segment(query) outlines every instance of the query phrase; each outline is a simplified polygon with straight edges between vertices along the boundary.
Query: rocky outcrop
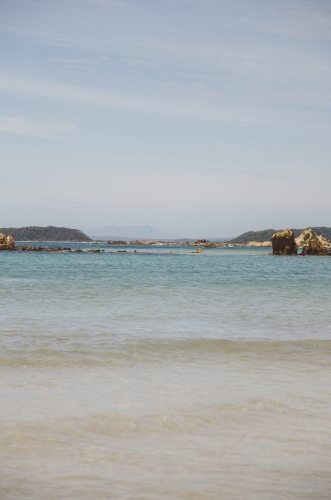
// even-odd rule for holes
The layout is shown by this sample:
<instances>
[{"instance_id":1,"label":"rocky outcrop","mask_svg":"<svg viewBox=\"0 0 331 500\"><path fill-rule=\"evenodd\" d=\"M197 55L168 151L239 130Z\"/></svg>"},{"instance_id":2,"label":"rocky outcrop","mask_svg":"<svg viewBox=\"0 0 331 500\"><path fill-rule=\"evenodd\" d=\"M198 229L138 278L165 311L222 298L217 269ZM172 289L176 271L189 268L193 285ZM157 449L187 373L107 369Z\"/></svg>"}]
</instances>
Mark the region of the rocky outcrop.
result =
<instances>
[{"instance_id":1,"label":"rocky outcrop","mask_svg":"<svg viewBox=\"0 0 331 500\"><path fill-rule=\"evenodd\" d=\"M314 239L311 239L308 244L307 246L303 246L302 254L300 254L304 256L307 255L331 255L331 250L322 244L318 238Z\"/></svg>"},{"instance_id":2,"label":"rocky outcrop","mask_svg":"<svg viewBox=\"0 0 331 500\"><path fill-rule=\"evenodd\" d=\"M273 235L271 239L273 250L274 255L297 255L297 246L294 237L294 231L287 229L277 232Z\"/></svg>"},{"instance_id":3,"label":"rocky outcrop","mask_svg":"<svg viewBox=\"0 0 331 500\"><path fill-rule=\"evenodd\" d=\"M11 236L7 236L7 238L4 234L0 233L0 250L11 250L9 251L15 250L15 241L13 237Z\"/></svg>"},{"instance_id":4,"label":"rocky outcrop","mask_svg":"<svg viewBox=\"0 0 331 500\"><path fill-rule=\"evenodd\" d=\"M193 245L196 246L207 248L216 248L217 246L216 244L209 241L210 240L203 239L199 239L194 241Z\"/></svg>"},{"instance_id":5,"label":"rocky outcrop","mask_svg":"<svg viewBox=\"0 0 331 500\"><path fill-rule=\"evenodd\" d=\"M201 248L197 248L194 252L191 253L195 253L202 254L203 252Z\"/></svg>"},{"instance_id":6,"label":"rocky outcrop","mask_svg":"<svg viewBox=\"0 0 331 500\"><path fill-rule=\"evenodd\" d=\"M137 240L129 242L131 243L129 244L133 245L157 245L159 243L158 240L153 240L149 241L145 240Z\"/></svg>"},{"instance_id":7,"label":"rocky outcrop","mask_svg":"<svg viewBox=\"0 0 331 500\"><path fill-rule=\"evenodd\" d=\"M24 252L29 251L33 251L40 252L44 251L44 248L39 246L40 247L30 246L21 246L20 248L19 246L17 250Z\"/></svg>"},{"instance_id":8,"label":"rocky outcrop","mask_svg":"<svg viewBox=\"0 0 331 500\"><path fill-rule=\"evenodd\" d=\"M244 246L251 247L271 247L272 245L270 241L259 242L255 241L250 241Z\"/></svg>"},{"instance_id":9,"label":"rocky outcrop","mask_svg":"<svg viewBox=\"0 0 331 500\"><path fill-rule=\"evenodd\" d=\"M14 249L18 252L40 252L53 254L54 253L98 253L105 252L105 250L103 249L94 249L84 250L77 248L79 249L73 249L69 247L54 247L48 248L50 247L32 246L25 246L21 245L23 246L19 246Z\"/></svg>"},{"instance_id":10,"label":"rocky outcrop","mask_svg":"<svg viewBox=\"0 0 331 500\"><path fill-rule=\"evenodd\" d=\"M24 246L24 245L16 248L17 251L24 252L47 252L52 253L67 252L71 252L71 248L69 247L59 247L47 248L39 246Z\"/></svg>"},{"instance_id":11,"label":"rocky outcrop","mask_svg":"<svg viewBox=\"0 0 331 500\"><path fill-rule=\"evenodd\" d=\"M314 241L318 242L317 246L321 246L326 248L330 248L331 244L326 238L322 236L318 236L313 230L311 227L304 229L302 232L295 241L296 241L297 245L302 247L309 246L310 242ZM313 248L317 248L315 244L313 244Z\"/></svg>"}]
</instances>

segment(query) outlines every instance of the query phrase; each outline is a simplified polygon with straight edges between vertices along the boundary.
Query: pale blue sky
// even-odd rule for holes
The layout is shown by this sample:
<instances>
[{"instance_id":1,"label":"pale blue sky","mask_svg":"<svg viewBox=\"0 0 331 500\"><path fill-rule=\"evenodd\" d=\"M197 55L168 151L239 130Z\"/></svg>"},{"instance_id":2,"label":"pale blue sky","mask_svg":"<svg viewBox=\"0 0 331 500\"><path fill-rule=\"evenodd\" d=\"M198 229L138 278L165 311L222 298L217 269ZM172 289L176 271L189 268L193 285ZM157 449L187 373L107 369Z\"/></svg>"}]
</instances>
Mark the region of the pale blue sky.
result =
<instances>
[{"instance_id":1,"label":"pale blue sky","mask_svg":"<svg viewBox=\"0 0 331 500\"><path fill-rule=\"evenodd\" d=\"M211 237L236 235L243 231L286 226L331 225L331 2L322 0L217 0L0 0L0 93L1 226L52 225L85 228L109 225L150 225L186 237Z\"/></svg>"}]
</instances>

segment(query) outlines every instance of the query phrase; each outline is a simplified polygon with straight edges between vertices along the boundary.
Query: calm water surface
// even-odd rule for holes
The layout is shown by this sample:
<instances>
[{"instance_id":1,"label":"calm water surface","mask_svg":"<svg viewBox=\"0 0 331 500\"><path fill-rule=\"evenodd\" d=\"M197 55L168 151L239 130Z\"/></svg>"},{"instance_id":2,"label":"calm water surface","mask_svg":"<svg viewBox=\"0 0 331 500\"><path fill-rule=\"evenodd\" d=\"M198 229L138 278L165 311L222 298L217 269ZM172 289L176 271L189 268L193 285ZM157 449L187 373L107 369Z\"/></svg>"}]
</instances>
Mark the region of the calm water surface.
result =
<instances>
[{"instance_id":1,"label":"calm water surface","mask_svg":"<svg viewBox=\"0 0 331 500\"><path fill-rule=\"evenodd\" d=\"M206 250L203 255L193 255L188 247L99 247L106 252L97 254L0 253L0 398L0 499L56 499L331 499L331 493L331 278L331 257L271 257L268 249L224 249Z\"/></svg>"}]
</instances>

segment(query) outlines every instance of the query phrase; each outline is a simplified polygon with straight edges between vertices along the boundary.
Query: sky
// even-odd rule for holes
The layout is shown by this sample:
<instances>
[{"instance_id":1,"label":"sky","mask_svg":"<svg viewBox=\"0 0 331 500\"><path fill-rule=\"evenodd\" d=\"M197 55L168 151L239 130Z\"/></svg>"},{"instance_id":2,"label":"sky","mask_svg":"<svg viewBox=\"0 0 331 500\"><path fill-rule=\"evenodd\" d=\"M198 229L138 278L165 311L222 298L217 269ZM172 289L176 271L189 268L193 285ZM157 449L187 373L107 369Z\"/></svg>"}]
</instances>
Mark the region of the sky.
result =
<instances>
[{"instance_id":1,"label":"sky","mask_svg":"<svg viewBox=\"0 0 331 500\"><path fill-rule=\"evenodd\" d=\"M130 0L0 0L0 175L1 182L0 227L17 227L33 225L53 225L85 229L110 225L149 225L182 237L230 237L249 230L290 227L331 226L331 3L327 0Z\"/></svg>"}]
</instances>

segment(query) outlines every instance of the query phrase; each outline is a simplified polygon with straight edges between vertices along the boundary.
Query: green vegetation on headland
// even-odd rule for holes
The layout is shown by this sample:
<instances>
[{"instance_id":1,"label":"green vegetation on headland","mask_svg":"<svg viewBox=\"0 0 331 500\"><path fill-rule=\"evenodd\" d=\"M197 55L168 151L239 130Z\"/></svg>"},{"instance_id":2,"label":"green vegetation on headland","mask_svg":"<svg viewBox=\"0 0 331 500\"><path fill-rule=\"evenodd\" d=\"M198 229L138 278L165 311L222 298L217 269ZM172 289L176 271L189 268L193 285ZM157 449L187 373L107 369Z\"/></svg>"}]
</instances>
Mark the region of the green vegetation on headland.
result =
<instances>
[{"instance_id":1,"label":"green vegetation on headland","mask_svg":"<svg viewBox=\"0 0 331 500\"><path fill-rule=\"evenodd\" d=\"M245 244L254 241L258 242L271 241L272 235L281 230L269 229L259 231L250 231L242 234L227 243L240 244ZM327 239L331 240L331 227L313 227L311 228L318 236L322 236ZM294 233L294 237L297 238L303 231L303 229L291 229Z\"/></svg>"},{"instance_id":2,"label":"green vegetation on headland","mask_svg":"<svg viewBox=\"0 0 331 500\"><path fill-rule=\"evenodd\" d=\"M0 233L1 233L7 236L11 235L16 241L59 241L82 242L93 241L80 230L67 228L50 226L45 227L33 226L29 227L15 228L0 228Z\"/></svg>"}]
</instances>

